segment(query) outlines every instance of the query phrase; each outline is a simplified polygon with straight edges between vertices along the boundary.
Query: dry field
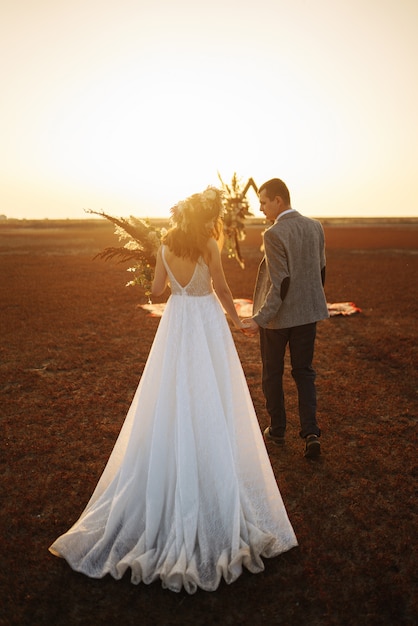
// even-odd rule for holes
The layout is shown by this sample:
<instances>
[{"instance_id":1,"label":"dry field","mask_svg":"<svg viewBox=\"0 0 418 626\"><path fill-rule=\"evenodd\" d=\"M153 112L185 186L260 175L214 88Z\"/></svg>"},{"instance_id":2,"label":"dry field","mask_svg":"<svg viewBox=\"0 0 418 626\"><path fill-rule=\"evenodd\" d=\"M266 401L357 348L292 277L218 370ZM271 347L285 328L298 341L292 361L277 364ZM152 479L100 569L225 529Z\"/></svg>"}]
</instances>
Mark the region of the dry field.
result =
<instances>
[{"instance_id":1,"label":"dry field","mask_svg":"<svg viewBox=\"0 0 418 626\"><path fill-rule=\"evenodd\" d=\"M335 317L319 324L316 358L320 421L323 431L321 461L306 462L298 435L295 387L287 369L286 382L289 422L287 442L284 450L268 446L271 462L300 546L280 557L266 561L265 573L254 575L246 573L230 587L224 584L215 593L175 594L163 590L159 584L133 586L128 578L92 580L72 571L65 562L50 555L46 548L75 521L91 494L111 450L139 380L159 321L142 310L140 292L126 287L126 266L91 259L103 247L116 244L111 226L104 222L18 224L0 223L0 288L1 336L0 351L1 491L0 624L38 626L131 624L184 625L239 625L282 624L286 626L352 625L357 626L410 625L418 623L417 574L417 427L418 222L386 225L325 224L328 248L327 297L329 302L354 301L363 312L349 317ZM260 228L250 227L243 250L247 266L243 272L234 260L225 259L225 270L235 298L250 298L260 255ZM257 341L233 332L262 429L268 425L260 385L260 362Z\"/></svg>"}]
</instances>

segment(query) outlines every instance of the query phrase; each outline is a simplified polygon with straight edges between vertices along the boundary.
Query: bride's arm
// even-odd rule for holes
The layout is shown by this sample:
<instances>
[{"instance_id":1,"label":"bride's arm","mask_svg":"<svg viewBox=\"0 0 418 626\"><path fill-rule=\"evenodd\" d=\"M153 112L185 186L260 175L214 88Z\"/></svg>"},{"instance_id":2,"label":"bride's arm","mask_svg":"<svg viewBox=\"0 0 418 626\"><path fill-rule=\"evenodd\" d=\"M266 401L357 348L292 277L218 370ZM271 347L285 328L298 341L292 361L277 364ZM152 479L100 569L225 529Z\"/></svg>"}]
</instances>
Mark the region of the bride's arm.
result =
<instances>
[{"instance_id":1,"label":"bride's arm","mask_svg":"<svg viewBox=\"0 0 418 626\"><path fill-rule=\"evenodd\" d=\"M231 292L226 280L222 266L221 257L217 242L212 237L208 242L208 266L210 270L215 291L219 298L219 299L225 310L230 317L236 328L243 330L243 325L239 317L234 304Z\"/></svg>"},{"instance_id":2,"label":"bride's arm","mask_svg":"<svg viewBox=\"0 0 418 626\"><path fill-rule=\"evenodd\" d=\"M156 265L151 290L151 295L155 297L159 296L163 294L167 286L168 282L168 276L164 264L162 258L161 246L158 251L157 256Z\"/></svg>"}]
</instances>

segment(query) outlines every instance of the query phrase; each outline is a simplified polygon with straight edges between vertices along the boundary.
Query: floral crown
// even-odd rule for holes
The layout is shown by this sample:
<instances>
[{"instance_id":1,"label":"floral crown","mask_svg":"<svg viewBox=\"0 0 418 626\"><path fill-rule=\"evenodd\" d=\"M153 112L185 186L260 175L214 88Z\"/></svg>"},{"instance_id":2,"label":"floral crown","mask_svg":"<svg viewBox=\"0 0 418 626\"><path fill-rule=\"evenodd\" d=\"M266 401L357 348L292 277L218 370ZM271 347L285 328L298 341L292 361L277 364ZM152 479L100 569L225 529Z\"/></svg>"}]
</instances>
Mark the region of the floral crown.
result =
<instances>
[{"instance_id":1,"label":"floral crown","mask_svg":"<svg viewBox=\"0 0 418 626\"><path fill-rule=\"evenodd\" d=\"M186 231L190 223L193 219L193 216L202 211L217 210L220 216L223 216L225 209L223 201L223 191L213 186L208 186L206 190L201 193L195 194L181 201L171 208L171 220L179 229Z\"/></svg>"}]
</instances>

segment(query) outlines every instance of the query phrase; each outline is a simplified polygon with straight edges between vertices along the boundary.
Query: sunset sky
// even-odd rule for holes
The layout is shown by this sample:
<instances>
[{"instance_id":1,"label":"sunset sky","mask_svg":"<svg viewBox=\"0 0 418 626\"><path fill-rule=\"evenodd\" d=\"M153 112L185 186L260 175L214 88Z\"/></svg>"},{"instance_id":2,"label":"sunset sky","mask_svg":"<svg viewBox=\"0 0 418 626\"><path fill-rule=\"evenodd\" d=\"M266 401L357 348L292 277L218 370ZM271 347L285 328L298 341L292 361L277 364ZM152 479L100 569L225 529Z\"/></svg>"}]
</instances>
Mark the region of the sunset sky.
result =
<instances>
[{"instance_id":1,"label":"sunset sky","mask_svg":"<svg viewBox=\"0 0 418 626\"><path fill-rule=\"evenodd\" d=\"M115 0L9 0L2 4L0 24L0 65L2 80L0 103L0 213L10 218L85 218L84 209L104 210L115 215L163 216L178 199L218 182L217 172L228 182L235 171L244 182L252 176L258 185L272 177L282 177L289 185L294 208L313 217L418 216L418 0L409 0Z\"/></svg>"}]
</instances>

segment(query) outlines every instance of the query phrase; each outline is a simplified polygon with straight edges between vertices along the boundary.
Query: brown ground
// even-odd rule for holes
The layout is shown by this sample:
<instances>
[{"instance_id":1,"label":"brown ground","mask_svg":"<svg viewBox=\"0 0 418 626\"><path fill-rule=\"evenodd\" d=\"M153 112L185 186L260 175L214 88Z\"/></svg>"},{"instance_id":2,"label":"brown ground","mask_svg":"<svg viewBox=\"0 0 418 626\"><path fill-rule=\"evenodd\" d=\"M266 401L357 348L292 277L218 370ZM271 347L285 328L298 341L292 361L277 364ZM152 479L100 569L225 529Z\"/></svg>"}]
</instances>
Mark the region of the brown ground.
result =
<instances>
[{"instance_id":1,"label":"brown ground","mask_svg":"<svg viewBox=\"0 0 418 626\"><path fill-rule=\"evenodd\" d=\"M299 438L295 388L287 370L286 378L289 419L288 441L284 451L268 446L272 466L301 546L275 559L267 560L264 574L245 574L231 586L223 584L216 593L172 594L156 584L133 586L128 579L94 581L72 571L65 562L51 556L46 548L73 523L89 498L111 450L135 390L158 323L139 307L140 293L124 286L128 276L123 266L92 259L93 254L116 241L107 222L68 224L43 224L49 228L11 228L6 223L0 226L0 304L1 316L0 385L2 504L0 511L2 546L0 565L0 625L214 624L355 625L411 625L418 620L416 550L417 516L416 484L418 224L382 226L326 226L328 249L327 297L329 302L354 301L363 311L355 316L334 318L319 324L316 358L320 422L323 429L323 455L319 462L306 462ZM248 269L242 271L234 261L225 259L226 272L235 298L251 298L259 256L260 229L250 228L244 250ZM260 363L257 342L233 332L262 429L267 425L260 385Z\"/></svg>"}]
</instances>

